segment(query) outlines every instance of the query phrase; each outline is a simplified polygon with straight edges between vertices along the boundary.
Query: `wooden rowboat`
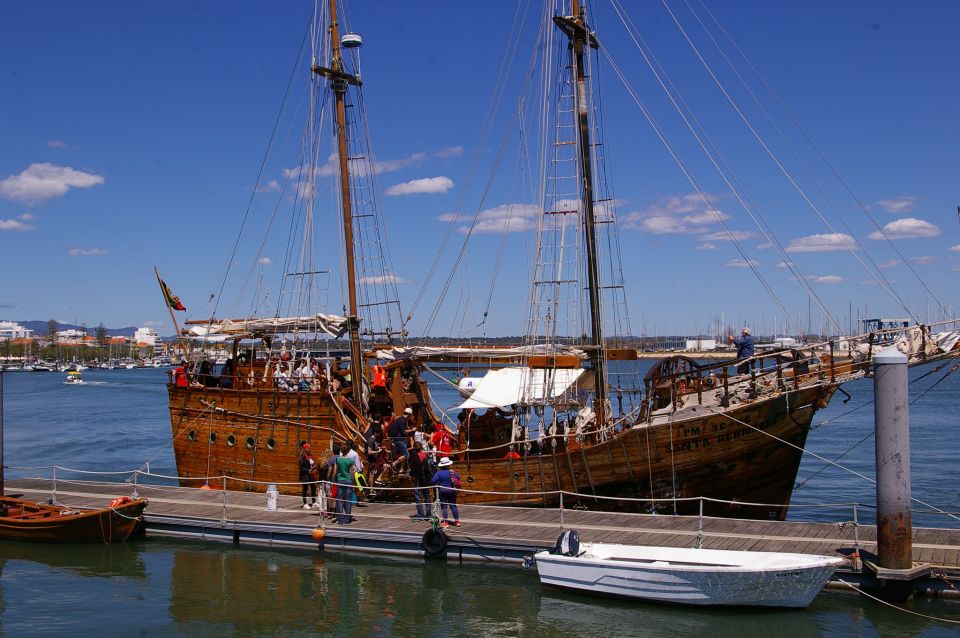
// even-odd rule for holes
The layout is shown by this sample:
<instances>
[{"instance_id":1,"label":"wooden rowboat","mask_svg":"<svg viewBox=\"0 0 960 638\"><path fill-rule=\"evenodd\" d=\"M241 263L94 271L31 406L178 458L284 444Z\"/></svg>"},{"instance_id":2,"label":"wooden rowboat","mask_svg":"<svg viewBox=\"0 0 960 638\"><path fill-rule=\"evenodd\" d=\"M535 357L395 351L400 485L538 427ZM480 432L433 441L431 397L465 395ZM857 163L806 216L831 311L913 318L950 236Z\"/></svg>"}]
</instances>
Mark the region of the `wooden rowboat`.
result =
<instances>
[{"instance_id":1,"label":"wooden rowboat","mask_svg":"<svg viewBox=\"0 0 960 638\"><path fill-rule=\"evenodd\" d=\"M10 497L0 497L0 539L39 542L79 543L84 542L100 542L105 543L125 541L142 527L142 513L149 501L143 498L120 497L107 506L99 509L73 509L61 506L43 504Z\"/></svg>"}]
</instances>

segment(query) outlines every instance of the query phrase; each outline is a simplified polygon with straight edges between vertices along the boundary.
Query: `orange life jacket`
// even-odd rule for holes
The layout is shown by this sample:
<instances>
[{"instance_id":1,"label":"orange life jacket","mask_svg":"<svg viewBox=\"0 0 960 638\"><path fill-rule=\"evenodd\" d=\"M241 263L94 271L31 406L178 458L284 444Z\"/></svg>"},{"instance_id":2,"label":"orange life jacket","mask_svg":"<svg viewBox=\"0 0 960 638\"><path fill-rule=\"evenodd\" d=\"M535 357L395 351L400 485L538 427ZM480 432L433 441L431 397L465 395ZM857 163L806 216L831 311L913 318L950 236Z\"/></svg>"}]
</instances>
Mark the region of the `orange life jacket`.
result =
<instances>
[{"instance_id":1,"label":"orange life jacket","mask_svg":"<svg viewBox=\"0 0 960 638\"><path fill-rule=\"evenodd\" d=\"M381 387L385 388L387 384L386 379L385 369L379 365L375 365L373 368L373 387Z\"/></svg>"}]
</instances>

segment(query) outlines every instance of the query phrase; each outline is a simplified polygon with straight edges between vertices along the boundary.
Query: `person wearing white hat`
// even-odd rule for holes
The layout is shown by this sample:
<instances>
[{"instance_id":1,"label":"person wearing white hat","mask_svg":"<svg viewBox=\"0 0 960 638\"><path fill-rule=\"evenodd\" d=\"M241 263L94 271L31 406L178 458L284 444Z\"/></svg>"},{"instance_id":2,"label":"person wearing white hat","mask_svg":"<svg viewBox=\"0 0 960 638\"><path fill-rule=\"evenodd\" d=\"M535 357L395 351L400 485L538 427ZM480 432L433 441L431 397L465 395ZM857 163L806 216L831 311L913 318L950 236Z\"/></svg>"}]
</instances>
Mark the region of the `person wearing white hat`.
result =
<instances>
[{"instance_id":1,"label":"person wearing white hat","mask_svg":"<svg viewBox=\"0 0 960 638\"><path fill-rule=\"evenodd\" d=\"M458 474L452 469L453 461L448 457L443 457L438 464L438 469L432 479L431 483L439 486L439 497L442 519L439 527L446 528L451 524L447 519L448 506L453 518L452 526L461 527L459 512L456 502L457 498L457 491L461 486L461 480Z\"/></svg>"}]
</instances>

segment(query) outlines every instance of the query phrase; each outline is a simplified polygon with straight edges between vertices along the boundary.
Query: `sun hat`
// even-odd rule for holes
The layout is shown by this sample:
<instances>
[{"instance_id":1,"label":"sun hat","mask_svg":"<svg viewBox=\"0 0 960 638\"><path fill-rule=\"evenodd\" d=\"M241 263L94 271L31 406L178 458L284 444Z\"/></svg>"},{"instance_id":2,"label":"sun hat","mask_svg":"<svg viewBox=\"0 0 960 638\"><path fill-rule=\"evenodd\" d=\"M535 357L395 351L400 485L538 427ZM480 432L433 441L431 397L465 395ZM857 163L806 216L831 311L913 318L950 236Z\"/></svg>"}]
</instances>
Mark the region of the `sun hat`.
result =
<instances>
[{"instance_id":1,"label":"sun hat","mask_svg":"<svg viewBox=\"0 0 960 638\"><path fill-rule=\"evenodd\" d=\"M404 414L408 414L412 415L413 413L413 412L412 408L408 407L404 409Z\"/></svg>"},{"instance_id":2,"label":"sun hat","mask_svg":"<svg viewBox=\"0 0 960 638\"><path fill-rule=\"evenodd\" d=\"M438 466L440 468L451 466L454 462L448 457L444 457L439 461Z\"/></svg>"}]
</instances>

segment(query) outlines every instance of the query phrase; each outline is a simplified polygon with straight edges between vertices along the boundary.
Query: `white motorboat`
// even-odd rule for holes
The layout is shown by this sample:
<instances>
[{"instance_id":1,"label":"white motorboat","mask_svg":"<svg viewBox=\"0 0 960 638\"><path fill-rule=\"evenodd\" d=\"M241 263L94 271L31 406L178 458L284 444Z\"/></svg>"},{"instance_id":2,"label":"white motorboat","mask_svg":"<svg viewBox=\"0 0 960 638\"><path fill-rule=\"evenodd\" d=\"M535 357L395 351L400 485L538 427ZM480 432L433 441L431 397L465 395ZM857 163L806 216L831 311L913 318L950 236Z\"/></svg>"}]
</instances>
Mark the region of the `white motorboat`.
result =
<instances>
[{"instance_id":1,"label":"white motorboat","mask_svg":"<svg viewBox=\"0 0 960 638\"><path fill-rule=\"evenodd\" d=\"M78 371L68 371L66 377L65 382L68 384L83 384L84 382L81 373Z\"/></svg>"},{"instance_id":2,"label":"white motorboat","mask_svg":"<svg viewBox=\"0 0 960 638\"><path fill-rule=\"evenodd\" d=\"M579 543L575 535L565 531L554 550L537 552L535 559L541 584L547 587L599 595L655 602L691 605L758 606L803 608L809 605L837 568L846 562L842 557L775 552L740 551L642 546L598 543Z\"/></svg>"}]
</instances>

